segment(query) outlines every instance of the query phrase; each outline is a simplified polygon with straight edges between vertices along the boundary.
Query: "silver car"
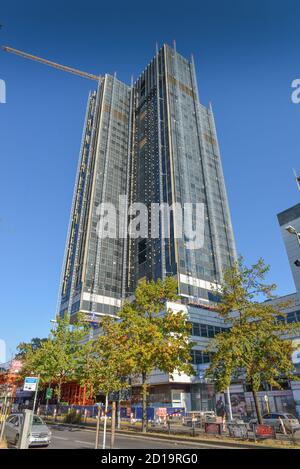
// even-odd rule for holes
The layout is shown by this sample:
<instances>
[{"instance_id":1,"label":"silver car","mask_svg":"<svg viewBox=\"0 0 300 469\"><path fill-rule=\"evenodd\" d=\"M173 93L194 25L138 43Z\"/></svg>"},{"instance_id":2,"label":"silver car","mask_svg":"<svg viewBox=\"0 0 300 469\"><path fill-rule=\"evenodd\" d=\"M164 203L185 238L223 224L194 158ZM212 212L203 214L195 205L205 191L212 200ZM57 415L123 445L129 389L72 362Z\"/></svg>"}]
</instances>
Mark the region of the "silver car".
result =
<instances>
[{"instance_id":1,"label":"silver car","mask_svg":"<svg viewBox=\"0 0 300 469\"><path fill-rule=\"evenodd\" d=\"M274 427L276 432L284 432L282 425L283 424L287 433L293 433L300 429L300 424L298 419L294 415L287 413L269 413L263 415L263 423L270 426ZM255 424L257 424L257 420L255 419L249 422L250 427L254 428Z\"/></svg>"},{"instance_id":2,"label":"silver car","mask_svg":"<svg viewBox=\"0 0 300 469\"><path fill-rule=\"evenodd\" d=\"M43 421L38 415L34 415L29 440L29 447L38 446L48 446L51 441L51 432ZM24 418L22 413L16 414L11 414L7 419L5 423L4 435L8 443L18 446L19 441L20 437Z\"/></svg>"}]
</instances>

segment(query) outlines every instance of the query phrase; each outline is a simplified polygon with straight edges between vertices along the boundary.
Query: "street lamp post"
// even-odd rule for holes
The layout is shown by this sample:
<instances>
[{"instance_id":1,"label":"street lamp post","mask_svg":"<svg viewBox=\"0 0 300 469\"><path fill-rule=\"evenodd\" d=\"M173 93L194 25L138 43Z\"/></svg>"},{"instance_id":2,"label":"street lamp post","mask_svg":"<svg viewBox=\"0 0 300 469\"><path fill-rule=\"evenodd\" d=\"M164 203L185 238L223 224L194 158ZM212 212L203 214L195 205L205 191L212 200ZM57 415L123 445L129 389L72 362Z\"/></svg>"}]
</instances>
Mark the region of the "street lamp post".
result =
<instances>
[{"instance_id":1,"label":"street lamp post","mask_svg":"<svg viewBox=\"0 0 300 469\"><path fill-rule=\"evenodd\" d=\"M299 247L300 247L300 234L296 229L296 228L290 225L286 227L286 231L290 234L296 236ZM296 261L294 263L296 267L300 267L300 259L296 259Z\"/></svg>"},{"instance_id":2,"label":"street lamp post","mask_svg":"<svg viewBox=\"0 0 300 469\"><path fill-rule=\"evenodd\" d=\"M288 233L293 235L296 236L299 246L300 246L300 233L292 226L290 225L286 227L286 231L288 231Z\"/></svg>"},{"instance_id":3,"label":"street lamp post","mask_svg":"<svg viewBox=\"0 0 300 469\"><path fill-rule=\"evenodd\" d=\"M226 390L227 399L228 411L228 416L230 421L234 420L233 419L232 408L230 392L230 387L228 386Z\"/></svg>"}]
</instances>

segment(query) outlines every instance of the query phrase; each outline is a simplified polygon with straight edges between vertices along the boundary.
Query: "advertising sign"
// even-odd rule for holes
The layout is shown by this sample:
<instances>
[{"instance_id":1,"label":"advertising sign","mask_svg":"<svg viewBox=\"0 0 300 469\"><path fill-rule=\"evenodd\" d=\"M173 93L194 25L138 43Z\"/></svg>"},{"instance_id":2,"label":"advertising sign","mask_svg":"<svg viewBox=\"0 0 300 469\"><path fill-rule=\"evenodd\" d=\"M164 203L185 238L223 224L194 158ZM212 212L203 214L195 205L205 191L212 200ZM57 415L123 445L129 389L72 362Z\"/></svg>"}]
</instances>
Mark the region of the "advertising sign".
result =
<instances>
[{"instance_id":1,"label":"advertising sign","mask_svg":"<svg viewBox=\"0 0 300 469\"><path fill-rule=\"evenodd\" d=\"M248 434L247 425L245 424L230 424L232 423L228 424L229 434L232 437L237 438L246 439L248 438Z\"/></svg>"},{"instance_id":2,"label":"advertising sign","mask_svg":"<svg viewBox=\"0 0 300 469\"><path fill-rule=\"evenodd\" d=\"M256 425L255 429L255 433L256 437L261 438L275 438L275 428L269 425Z\"/></svg>"},{"instance_id":3,"label":"advertising sign","mask_svg":"<svg viewBox=\"0 0 300 469\"><path fill-rule=\"evenodd\" d=\"M11 362L9 371L12 373L19 373L21 371L22 367L22 362L19 360L12 360Z\"/></svg>"}]
</instances>

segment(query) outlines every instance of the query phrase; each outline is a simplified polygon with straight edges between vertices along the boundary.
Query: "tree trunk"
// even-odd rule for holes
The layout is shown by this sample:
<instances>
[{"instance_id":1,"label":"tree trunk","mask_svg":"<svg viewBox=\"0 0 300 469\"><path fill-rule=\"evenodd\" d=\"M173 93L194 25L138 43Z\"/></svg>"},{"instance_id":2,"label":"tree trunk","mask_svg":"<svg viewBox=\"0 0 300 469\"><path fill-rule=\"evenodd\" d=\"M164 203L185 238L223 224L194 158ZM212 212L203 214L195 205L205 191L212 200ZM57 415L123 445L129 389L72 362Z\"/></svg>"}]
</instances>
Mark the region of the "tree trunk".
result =
<instances>
[{"instance_id":1,"label":"tree trunk","mask_svg":"<svg viewBox=\"0 0 300 469\"><path fill-rule=\"evenodd\" d=\"M56 421L56 417L60 410L61 395L62 379L63 378L60 378L58 384L57 401L56 408L56 412L55 419Z\"/></svg>"},{"instance_id":2,"label":"tree trunk","mask_svg":"<svg viewBox=\"0 0 300 469\"><path fill-rule=\"evenodd\" d=\"M114 400L112 403L112 407L111 424L111 444L110 446L112 450L114 447L115 435L116 417L116 403Z\"/></svg>"},{"instance_id":3,"label":"tree trunk","mask_svg":"<svg viewBox=\"0 0 300 469\"><path fill-rule=\"evenodd\" d=\"M62 380L60 377L59 381L58 386L57 401L60 406L61 396L61 390L62 384Z\"/></svg>"},{"instance_id":4,"label":"tree trunk","mask_svg":"<svg viewBox=\"0 0 300 469\"><path fill-rule=\"evenodd\" d=\"M105 399L105 411L104 420L103 437L103 444L102 449L106 449L106 440L107 426L107 422L108 404L108 394L106 394Z\"/></svg>"},{"instance_id":5,"label":"tree trunk","mask_svg":"<svg viewBox=\"0 0 300 469\"><path fill-rule=\"evenodd\" d=\"M147 378L146 373L142 373L142 432L145 433L147 432L147 381L146 383Z\"/></svg>"},{"instance_id":6,"label":"tree trunk","mask_svg":"<svg viewBox=\"0 0 300 469\"><path fill-rule=\"evenodd\" d=\"M252 392L254 400L255 407L258 421L259 424L261 424L263 423L261 411L258 398L257 391L252 388Z\"/></svg>"}]
</instances>

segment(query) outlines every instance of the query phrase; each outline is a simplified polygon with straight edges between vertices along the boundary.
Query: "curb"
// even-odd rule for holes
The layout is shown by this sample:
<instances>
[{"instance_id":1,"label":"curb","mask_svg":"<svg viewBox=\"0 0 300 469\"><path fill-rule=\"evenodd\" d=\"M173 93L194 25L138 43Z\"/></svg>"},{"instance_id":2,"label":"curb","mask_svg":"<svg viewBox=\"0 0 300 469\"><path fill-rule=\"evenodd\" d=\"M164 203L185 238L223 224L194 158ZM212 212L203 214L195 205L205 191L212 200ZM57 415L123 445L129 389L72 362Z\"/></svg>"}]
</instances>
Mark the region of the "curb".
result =
<instances>
[{"instance_id":1,"label":"curb","mask_svg":"<svg viewBox=\"0 0 300 469\"><path fill-rule=\"evenodd\" d=\"M182 437L151 432L147 432L146 436L154 439L167 440L177 441L183 443L190 443L196 445L197 443L202 444L206 443L210 445L214 445L217 447L221 446L230 448L245 449L293 449L292 444L290 447L280 446L276 447L268 445L253 443L255 442L245 442L245 443L235 440L231 442L222 440L200 439L194 439L186 437ZM96 431L96 428L92 426L71 424L56 422L48 421L44 419L49 424L76 428L84 430L85 429L92 431ZM140 433L136 433L128 430L117 430L116 428L115 434L135 436L138 438L145 438L145 434ZM108 433L111 432L109 428Z\"/></svg>"}]
</instances>

